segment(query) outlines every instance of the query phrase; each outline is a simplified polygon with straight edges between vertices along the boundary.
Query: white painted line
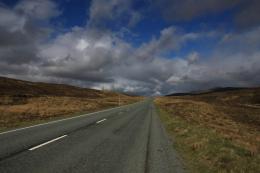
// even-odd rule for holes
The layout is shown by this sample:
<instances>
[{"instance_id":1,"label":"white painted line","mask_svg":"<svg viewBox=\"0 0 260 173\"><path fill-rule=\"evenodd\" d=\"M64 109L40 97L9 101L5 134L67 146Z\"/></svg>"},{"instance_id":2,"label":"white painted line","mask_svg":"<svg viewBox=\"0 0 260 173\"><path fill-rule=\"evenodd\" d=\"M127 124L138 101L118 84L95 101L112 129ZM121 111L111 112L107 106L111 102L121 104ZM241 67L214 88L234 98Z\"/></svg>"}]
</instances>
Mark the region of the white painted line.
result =
<instances>
[{"instance_id":1,"label":"white painted line","mask_svg":"<svg viewBox=\"0 0 260 173\"><path fill-rule=\"evenodd\" d=\"M62 119L53 121L40 124L30 126L16 129L4 132L1 132L0 135L1 135L17 131L24 130L30 128L41 126L49 124L51 124L67 120L78 118L85 116L93 115L94 114L104 112L110 111L116 109L120 109L120 108L132 105L137 104L141 102L143 101L141 101L139 102L137 102L130 104L118 107L108 109L100 111L90 113L86 114L83 114L78 116L67 118Z\"/></svg>"},{"instance_id":2,"label":"white painted line","mask_svg":"<svg viewBox=\"0 0 260 173\"><path fill-rule=\"evenodd\" d=\"M46 142L41 144L29 149L31 151L32 151L41 147L48 144L61 139L67 136L68 135L64 135L62 136L61 136L52 140Z\"/></svg>"},{"instance_id":3,"label":"white painted line","mask_svg":"<svg viewBox=\"0 0 260 173\"><path fill-rule=\"evenodd\" d=\"M96 124L98 124L104 121L106 121L106 118L103 119L96 122Z\"/></svg>"}]
</instances>

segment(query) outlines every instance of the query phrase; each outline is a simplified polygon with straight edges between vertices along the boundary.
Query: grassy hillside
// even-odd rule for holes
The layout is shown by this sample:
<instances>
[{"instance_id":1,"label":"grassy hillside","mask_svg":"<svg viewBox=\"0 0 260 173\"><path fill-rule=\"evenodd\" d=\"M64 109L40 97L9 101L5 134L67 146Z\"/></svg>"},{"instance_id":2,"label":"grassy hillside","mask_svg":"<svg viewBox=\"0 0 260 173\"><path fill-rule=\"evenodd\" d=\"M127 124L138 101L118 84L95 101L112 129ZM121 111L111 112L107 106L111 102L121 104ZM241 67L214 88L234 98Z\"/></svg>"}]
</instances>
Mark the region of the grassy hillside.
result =
<instances>
[{"instance_id":1,"label":"grassy hillside","mask_svg":"<svg viewBox=\"0 0 260 173\"><path fill-rule=\"evenodd\" d=\"M121 105L132 103L141 100L141 97L133 96L106 91L102 91L60 84L37 83L1 77L0 78L0 130L3 130L16 127L37 123L48 120L50 120L67 116L72 116L81 113L91 112L112 107L118 106L119 95Z\"/></svg>"},{"instance_id":2,"label":"grassy hillside","mask_svg":"<svg viewBox=\"0 0 260 173\"><path fill-rule=\"evenodd\" d=\"M97 90L85 88L81 88L79 87L61 84L52 84L48 83L32 82L19 80L2 77L0 77L0 96L6 96L4 95L11 96L23 97L29 96L27 97L36 96L60 96L77 97L98 98L103 97L114 96L118 94L111 92L105 92Z\"/></svg>"},{"instance_id":3,"label":"grassy hillside","mask_svg":"<svg viewBox=\"0 0 260 173\"><path fill-rule=\"evenodd\" d=\"M170 96L157 98L156 102L160 109L161 115L171 136L175 138L175 145L183 156L192 171L190 172L260 172L260 157L259 153L260 149L260 88L254 88L252 89L241 89L211 92L193 95L179 96Z\"/></svg>"}]
</instances>

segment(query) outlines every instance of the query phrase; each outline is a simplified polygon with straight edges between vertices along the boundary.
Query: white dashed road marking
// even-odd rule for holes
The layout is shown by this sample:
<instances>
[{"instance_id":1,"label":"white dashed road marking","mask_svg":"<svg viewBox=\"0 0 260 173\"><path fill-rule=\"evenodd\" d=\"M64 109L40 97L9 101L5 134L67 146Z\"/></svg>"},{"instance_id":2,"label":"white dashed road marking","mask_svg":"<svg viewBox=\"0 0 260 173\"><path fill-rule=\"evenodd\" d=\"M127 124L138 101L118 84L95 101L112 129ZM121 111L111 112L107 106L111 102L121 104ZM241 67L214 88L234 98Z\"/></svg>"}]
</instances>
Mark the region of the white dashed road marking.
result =
<instances>
[{"instance_id":1,"label":"white dashed road marking","mask_svg":"<svg viewBox=\"0 0 260 173\"><path fill-rule=\"evenodd\" d=\"M29 149L31 151L32 151L39 148L43 146L51 143L61 139L65 137L67 137L67 135L62 135L64 136L61 136L57 138L51 140L41 144Z\"/></svg>"},{"instance_id":2,"label":"white dashed road marking","mask_svg":"<svg viewBox=\"0 0 260 173\"><path fill-rule=\"evenodd\" d=\"M97 121L96 124L98 124L104 121L106 121L105 117L104 119Z\"/></svg>"}]
</instances>

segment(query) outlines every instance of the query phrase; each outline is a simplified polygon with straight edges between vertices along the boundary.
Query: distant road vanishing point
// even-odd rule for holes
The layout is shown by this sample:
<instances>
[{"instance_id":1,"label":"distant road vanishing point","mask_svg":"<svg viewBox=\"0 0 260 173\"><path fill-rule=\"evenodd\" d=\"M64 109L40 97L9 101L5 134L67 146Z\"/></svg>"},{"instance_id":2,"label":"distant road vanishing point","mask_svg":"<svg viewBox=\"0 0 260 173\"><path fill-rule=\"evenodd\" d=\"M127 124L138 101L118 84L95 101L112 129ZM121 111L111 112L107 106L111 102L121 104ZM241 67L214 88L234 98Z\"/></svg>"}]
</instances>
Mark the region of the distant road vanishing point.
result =
<instances>
[{"instance_id":1,"label":"distant road vanishing point","mask_svg":"<svg viewBox=\"0 0 260 173\"><path fill-rule=\"evenodd\" d=\"M65 173L87 173L166 173L183 172L183 168L174 150L160 121L151 99L150 99L133 104L107 110L79 116L14 130L7 132L0 133L0 173Z\"/></svg>"}]
</instances>

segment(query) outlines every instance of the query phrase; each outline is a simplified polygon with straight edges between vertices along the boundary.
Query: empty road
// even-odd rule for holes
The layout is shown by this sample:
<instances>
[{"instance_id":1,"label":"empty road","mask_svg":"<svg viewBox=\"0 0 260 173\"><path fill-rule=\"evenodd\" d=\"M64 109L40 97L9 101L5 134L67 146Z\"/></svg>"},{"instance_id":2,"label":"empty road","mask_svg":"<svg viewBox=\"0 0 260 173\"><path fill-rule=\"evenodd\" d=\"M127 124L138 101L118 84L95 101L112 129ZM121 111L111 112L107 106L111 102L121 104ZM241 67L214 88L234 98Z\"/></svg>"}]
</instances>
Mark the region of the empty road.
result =
<instances>
[{"instance_id":1,"label":"empty road","mask_svg":"<svg viewBox=\"0 0 260 173\"><path fill-rule=\"evenodd\" d=\"M146 100L141 102L104 111L83 115L78 117L61 120L26 128L0 133L0 172L3 173L85 173L166 173L183 172L183 170L174 150L173 150L157 114L154 106L152 100Z\"/></svg>"}]
</instances>

